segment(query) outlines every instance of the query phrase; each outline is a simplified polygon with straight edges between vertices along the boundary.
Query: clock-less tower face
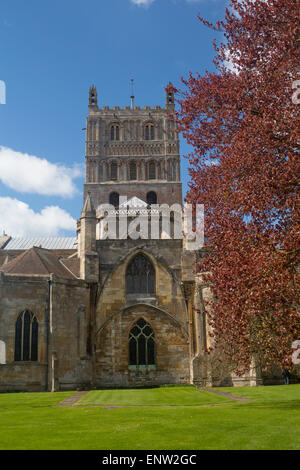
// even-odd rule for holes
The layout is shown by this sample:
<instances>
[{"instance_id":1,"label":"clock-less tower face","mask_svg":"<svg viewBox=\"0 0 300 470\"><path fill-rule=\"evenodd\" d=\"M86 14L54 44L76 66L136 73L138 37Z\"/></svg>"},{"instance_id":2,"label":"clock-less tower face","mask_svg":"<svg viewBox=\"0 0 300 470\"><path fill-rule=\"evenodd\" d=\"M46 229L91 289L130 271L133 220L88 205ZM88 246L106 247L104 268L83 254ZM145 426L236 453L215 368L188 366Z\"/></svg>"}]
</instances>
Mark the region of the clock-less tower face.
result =
<instances>
[{"instance_id":1,"label":"clock-less tower face","mask_svg":"<svg viewBox=\"0 0 300 470\"><path fill-rule=\"evenodd\" d=\"M97 102L97 92L95 87L90 87L89 114L87 118L86 141L86 170L84 192L84 199L89 191L95 208L104 203L110 203L117 206L120 196L126 196L128 200L135 196L149 204L167 204L182 203L182 193L180 177L180 165L179 142L178 134L174 132L175 124L169 119L168 115L174 108L174 96L167 93L167 100L165 108L156 105L153 109L147 106L141 109L137 106L127 106L121 109L117 106L110 108L106 106L99 108Z\"/></svg>"}]
</instances>

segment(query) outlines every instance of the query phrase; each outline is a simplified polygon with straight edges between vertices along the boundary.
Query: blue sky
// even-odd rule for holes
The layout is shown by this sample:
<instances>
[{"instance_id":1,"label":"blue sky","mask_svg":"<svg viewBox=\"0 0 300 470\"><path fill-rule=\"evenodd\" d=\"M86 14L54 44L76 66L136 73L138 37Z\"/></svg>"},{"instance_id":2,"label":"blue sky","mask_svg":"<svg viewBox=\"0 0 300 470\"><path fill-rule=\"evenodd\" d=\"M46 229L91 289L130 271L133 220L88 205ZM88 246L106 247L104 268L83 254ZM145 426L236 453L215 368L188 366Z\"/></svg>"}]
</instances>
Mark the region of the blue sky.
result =
<instances>
[{"instance_id":1,"label":"blue sky","mask_svg":"<svg viewBox=\"0 0 300 470\"><path fill-rule=\"evenodd\" d=\"M135 78L135 104L142 106L165 105L164 87L170 81L179 86L181 76L187 77L189 71L203 73L206 69L214 71L212 41L219 34L204 27L197 18L197 13L213 22L223 18L227 2L223 0L67 0L2 0L0 12L0 80L6 84L6 104L0 104L0 236L3 230L14 236L55 235L72 236L75 232L75 220L79 217L82 205L85 134L83 130L88 110L88 89L93 82L98 87L98 105L130 105L130 79ZM188 178L187 161L182 158L182 170L183 190L186 191ZM181 138L181 155L188 154L188 147Z\"/></svg>"}]
</instances>

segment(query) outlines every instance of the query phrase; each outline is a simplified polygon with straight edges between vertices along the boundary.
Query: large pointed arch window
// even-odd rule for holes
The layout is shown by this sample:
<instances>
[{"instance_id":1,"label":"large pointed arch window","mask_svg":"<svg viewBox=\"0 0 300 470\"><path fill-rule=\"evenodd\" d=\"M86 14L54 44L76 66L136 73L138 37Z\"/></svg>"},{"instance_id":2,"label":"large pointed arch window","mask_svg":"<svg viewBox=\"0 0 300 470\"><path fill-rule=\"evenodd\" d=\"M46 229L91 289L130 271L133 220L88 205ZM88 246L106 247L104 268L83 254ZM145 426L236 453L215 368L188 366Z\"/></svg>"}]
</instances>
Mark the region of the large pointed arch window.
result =
<instances>
[{"instance_id":1,"label":"large pointed arch window","mask_svg":"<svg viewBox=\"0 0 300 470\"><path fill-rule=\"evenodd\" d=\"M126 290L128 294L155 294L155 272L154 268L152 264L147 257L142 254L137 254L129 264L126 271Z\"/></svg>"},{"instance_id":2,"label":"large pointed arch window","mask_svg":"<svg viewBox=\"0 0 300 470\"><path fill-rule=\"evenodd\" d=\"M38 361L38 322L35 316L30 311L25 310L19 315L16 323L15 336L15 361Z\"/></svg>"},{"instance_id":3,"label":"large pointed arch window","mask_svg":"<svg viewBox=\"0 0 300 470\"><path fill-rule=\"evenodd\" d=\"M155 365L155 346L154 333L150 325L141 317L133 327L130 332L129 337L129 365L134 366L146 366Z\"/></svg>"}]
</instances>

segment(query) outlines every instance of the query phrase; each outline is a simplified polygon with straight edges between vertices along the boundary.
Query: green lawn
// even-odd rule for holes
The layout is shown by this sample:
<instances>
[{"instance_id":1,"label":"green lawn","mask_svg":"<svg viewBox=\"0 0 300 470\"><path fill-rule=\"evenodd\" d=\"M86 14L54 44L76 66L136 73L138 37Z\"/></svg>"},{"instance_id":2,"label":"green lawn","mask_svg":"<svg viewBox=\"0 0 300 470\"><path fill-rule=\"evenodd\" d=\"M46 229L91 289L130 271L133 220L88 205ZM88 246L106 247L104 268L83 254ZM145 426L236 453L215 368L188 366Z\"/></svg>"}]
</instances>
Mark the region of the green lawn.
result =
<instances>
[{"instance_id":1,"label":"green lawn","mask_svg":"<svg viewBox=\"0 0 300 470\"><path fill-rule=\"evenodd\" d=\"M193 387L179 386L177 387L165 387L145 389L111 390L92 391L83 397L79 402L80 405L96 405L104 406L108 405L117 406L176 406L188 406L218 403L223 402L230 402L231 400L205 391L201 391Z\"/></svg>"},{"instance_id":2,"label":"green lawn","mask_svg":"<svg viewBox=\"0 0 300 470\"><path fill-rule=\"evenodd\" d=\"M191 387L164 387L160 389L93 391L85 397L85 404L122 405L161 405L154 406L107 409L102 407L85 406L59 407L53 406L72 394L73 392L0 394L0 449L104 449L108 450L123 449L183 449L300 449L300 385L289 386L226 388L220 390L249 398L250 402L232 402L207 392L201 392ZM213 403L217 406L202 406Z\"/></svg>"}]
</instances>

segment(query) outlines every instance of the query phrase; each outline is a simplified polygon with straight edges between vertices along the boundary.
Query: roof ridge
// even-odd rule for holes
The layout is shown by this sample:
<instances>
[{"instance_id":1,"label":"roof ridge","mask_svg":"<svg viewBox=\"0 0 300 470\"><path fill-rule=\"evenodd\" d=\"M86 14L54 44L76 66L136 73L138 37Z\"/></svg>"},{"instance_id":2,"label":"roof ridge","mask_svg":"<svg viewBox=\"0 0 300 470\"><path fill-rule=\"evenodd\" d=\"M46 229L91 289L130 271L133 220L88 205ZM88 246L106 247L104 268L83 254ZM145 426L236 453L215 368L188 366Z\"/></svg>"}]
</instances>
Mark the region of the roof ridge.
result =
<instances>
[{"instance_id":1,"label":"roof ridge","mask_svg":"<svg viewBox=\"0 0 300 470\"><path fill-rule=\"evenodd\" d=\"M7 265L15 263L15 262L23 259L26 253L27 252L31 249L31 248L29 249L24 251L15 257L13 258L5 264Z\"/></svg>"},{"instance_id":2,"label":"roof ridge","mask_svg":"<svg viewBox=\"0 0 300 470\"><path fill-rule=\"evenodd\" d=\"M38 247L33 246L31 249L25 251L33 250L37 255L42 264L48 273L49 271L49 270L47 266L44 262L39 253L38 250L44 250L48 252L50 251L44 248ZM51 274L50 272L49 274Z\"/></svg>"}]
</instances>

